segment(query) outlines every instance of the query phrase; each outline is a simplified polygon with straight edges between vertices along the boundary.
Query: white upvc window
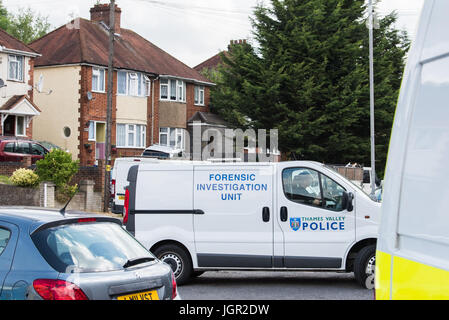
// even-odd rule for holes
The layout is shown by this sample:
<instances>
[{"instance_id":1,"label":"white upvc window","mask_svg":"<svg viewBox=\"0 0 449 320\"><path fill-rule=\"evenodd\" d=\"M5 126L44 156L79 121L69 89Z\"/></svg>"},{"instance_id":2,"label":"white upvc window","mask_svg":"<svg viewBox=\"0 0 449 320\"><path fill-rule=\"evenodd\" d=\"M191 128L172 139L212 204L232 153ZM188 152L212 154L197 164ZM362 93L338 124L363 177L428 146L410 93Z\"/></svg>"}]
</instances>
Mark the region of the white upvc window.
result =
<instances>
[{"instance_id":1,"label":"white upvc window","mask_svg":"<svg viewBox=\"0 0 449 320\"><path fill-rule=\"evenodd\" d=\"M159 144L165 146L170 146L175 148L184 149L185 131L184 129L180 128L172 128L162 127L160 128L159 139Z\"/></svg>"},{"instance_id":2,"label":"white upvc window","mask_svg":"<svg viewBox=\"0 0 449 320\"><path fill-rule=\"evenodd\" d=\"M150 96L151 85L151 81L149 77L142 73L134 72L118 71L117 90L118 95L127 95L132 96L143 97Z\"/></svg>"},{"instance_id":3,"label":"white upvc window","mask_svg":"<svg viewBox=\"0 0 449 320\"><path fill-rule=\"evenodd\" d=\"M26 136L26 132L25 117L23 116L16 116L16 136Z\"/></svg>"},{"instance_id":4,"label":"white upvc window","mask_svg":"<svg viewBox=\"0 0 449 320\"><path fill-rule=\"evenodd\" d=\"M120 95L127 95L128 90L127 81L127 77L128 73L123 71L118 71L117 78L117 93Z\"/></svg>"},{"instance_id":5,"label":"white upvc window","mask_svg":"<svg viewBox=\"0 0 449 320\"><path fill-rule=\"evenodd\" d=\"M132 96L137 96L138 94L138 77L137 73L129 73L128 76L128 94Z\"/></svg>"},{"instance_id":6,"label":"white upvc window","mask_svg":"<svg viewBox=\"0 0 449 320\"><path fill-rule=\"evenodd\" d=\"M99 68L93 68L92 77L92 91L104 93L105 91L105 69Z\"/></svg>"},{"instance_id":7,"label":"white upvc window","mask_svg":"<svg viewBox=\"0 0 449 320\"><path fill-rule=\"evenodd\" d=\"M117 147L126 148L145 148L146 142L146 125L124 124L117 124L116 137L116 143Z\"/></svg>"},{"instance_id":8,"label":"white upvc window","mask_svg":"<svg viewBox=\"0 0 449 320\"><path fill-rule=\"evenodd\" d=\"M204 100L205 93L204 86L195 86L194 97L194 103L195 105L199 105L204 106L205 103Z\"/></svg>"},{"instance_id":9,"label":"white upvc window","mask_svg":"<svg viewBox=\"0 0 449 320\"><path fill-rule=\"evenodd\" d=\"M186 102L186 85L185 81L173 79L161 78L160 83L160 100L166 100L182 102Z\"/></svg>"},{"instance_id":10,"label":"white upvc window","mask_svg":"<svg viewBox=\"0 0 449 320\"><path fill-rule=\"evenodd\" d=\"M145 75L144 76L144 80L143 78L144 84L144 95L148 97L149 96L151 95L151 81L149 77Z\"/></svg>"},{"instance_id":11,"label":"white upvc window","mask_svg":"<svg viewBox=\"0 0 449 320\"><path fill-rule=\"evenodd\" d=\"M24 60L25 62L24 56L10 55L8 57L8 80L19 81L24 81Z\"/></svg>"},{"instance_id":12,"label":"white upvc window","mask_svg":"<svg viewBox=\"0 0 449 320\"><path fill-rule=\"evenodd\" d=\"M95 141L96 139L96 125L95 121L89 121L88 139L90 141Z\"/></svg>"}]
</instances>

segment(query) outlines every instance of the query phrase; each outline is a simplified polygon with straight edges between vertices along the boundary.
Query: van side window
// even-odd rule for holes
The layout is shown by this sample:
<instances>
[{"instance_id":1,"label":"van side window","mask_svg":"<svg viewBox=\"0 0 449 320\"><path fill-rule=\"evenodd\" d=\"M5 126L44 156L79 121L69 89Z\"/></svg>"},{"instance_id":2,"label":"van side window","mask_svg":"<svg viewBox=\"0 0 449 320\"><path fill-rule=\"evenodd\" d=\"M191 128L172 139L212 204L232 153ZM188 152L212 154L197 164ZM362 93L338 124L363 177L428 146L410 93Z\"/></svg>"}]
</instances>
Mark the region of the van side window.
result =
<instances>
[{"instance_id":1,"label":"van side window","mask_svg":"<svg viewBox=\"0 0 449 320\"><path fill-rule=\"evenodd\" d=\"M346 190L344 188L328 177L314 170L307 168L289 168L284 170L282 175L283 181L283 187L285 196L290 200L297 203L314 206L333 211L343 211L343 195Z\"/></svg>"},{"instance_id":2,"label":"van side window","mask_svg":"<svg viewBox=\"0 0 449 320\"><path fill-rule=\"evenodd\" d=\"M318 172L314 170L306 168L289 168L284 170L282 175L284 192L285 196L290 200L297 203L320 207L322 206L322 198Z\"/></svg>"},{"instance_id":3,"label":"van side window","mask_svg":"<svg viewBox=\"0 0 449 320\"><path fill-rule=\"evenodd\" d=\"M343 195L346 190L334 181L326 176L321 175L322 186L323 190L323 199L324 197L323 206L324 208L329 210L336 211L343 211Z\"/></svg>"},{"instance_id":4,"label":"van side window","mask_svg":"<svg viewBox=\"0 0 449 320\"><path fill-rule=\"evenodd\" d=\"M7 245L11 236L11 232L8 230L0 227L0 257Z\"/></svg>"}]
</instances>

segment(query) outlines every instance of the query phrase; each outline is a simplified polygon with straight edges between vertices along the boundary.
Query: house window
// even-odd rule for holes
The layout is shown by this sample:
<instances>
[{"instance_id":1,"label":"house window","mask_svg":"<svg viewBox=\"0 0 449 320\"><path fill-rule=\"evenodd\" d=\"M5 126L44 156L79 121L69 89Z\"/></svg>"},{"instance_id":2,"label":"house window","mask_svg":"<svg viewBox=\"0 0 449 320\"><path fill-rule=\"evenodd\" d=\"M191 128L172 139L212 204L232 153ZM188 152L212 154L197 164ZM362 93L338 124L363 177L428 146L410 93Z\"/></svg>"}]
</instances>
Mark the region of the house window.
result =
<instances>
[{"instance_id":1,"label":"house window","mask_svg":"<svg viewBox=\"0 0 449 320\"><path fill-rule=\"evenodd\" d=\"M117 124L117 136L116 143L117 147L128 148L145 148L146 138L146 126L142 125L126 124Z\"/></svg>"},{"instance_id":2,"label":"house window","mask_svg":"<svg viewBox=\"0 0 449 320\"><path fill-rule=\"evenodd\" d=\"M22 116L16 116L16 136L26 136L25 127L25 118Z\"/></svg>"},{"instance_id":3,"label":"house window","mask_svg":"<svg viewBox=\"0 0 449 320\"><path fill-rule=\"evenodd\" d=\"M204 106L204 86L195 86L194 103L195 105L199 105Z\"/></svg>"},{"instance_id":4,"label":"house window","mask_svg":"<svg viewBox=\"0 0 449 320\"><path fill-rule=\"evenodd\" d=\"M89 131L88 140L91 141L95 141L96 139L96 126L94 121L89 121Z\"/></svg>"},{"instance_id":5,"label":"house window","mask_svg":"<svg viewBox=\"0 0 449 320\"><path fill-rule=\"evenodd\" d=\"M161 100L167 100L168 98L169 85L168 87L169 80L168 79L161 79L160 82L160 96Z\"/></svg>"},{"instance_id":6,"label":"house window","mask_svg":"<svg viewBox=\"0 0 449 320\"><path fill-rule=\"evenodd\" d=\"M118 94L122 95L126 95L127 93L127 72L119 71L118 74L118 86L117 90Z\"/></svg>"},{"instance_id":7,"label":"house window","mask_svg":"<svg viewBox=\"0 0 449 320\"><path fill-rule=\"evenodd\" d=\"M174 101L185 102L186 100L186 85L185 81L173 79L161 79L160 82L160 99L163 100L169 100Z\"/></svg>"},{"instance_id":8,"label":"house window","mask_svg":"<svg viewBox=\"0 0 449 320\"><path fill-rule=\"evenodd\" d=\"M8 58L8 69L9 67L8 76L8 80L19 81L24 81L24 57L22 56L10 55Z\"/></svg>"},{"instance_id":9,"label":"house window","mask_svg":"<svg viewBox=\"0 0 449 320\"><path fill-rule=\"evenodd\" d=\"M97 92L105 92L105 69L95 68L93 68L92 81L92 91Z\"/></svg>"},{"instance_id":10,"label":"house window","mask_svg":"<svg viewBox=\"0 0 449 320\"><path fill-rule=\"evenodd\" d=\"M175 148L184 149L185 130L181 128L160 128L159 140L159 144L165 146L170 146Z\"/></svg>"},{"instance_id":11,"label":"house window","mask_svg":"<svg viewBox=\"0 0 449 320\"><path fill-rule=\"evenodd\" d=\"M126 95L142 97L150 95L150 86L151 82L150 78L142 73L119 71L118 74L117 87L118 85L117 91L119 95Z\"/></svg>"}]
</instances>

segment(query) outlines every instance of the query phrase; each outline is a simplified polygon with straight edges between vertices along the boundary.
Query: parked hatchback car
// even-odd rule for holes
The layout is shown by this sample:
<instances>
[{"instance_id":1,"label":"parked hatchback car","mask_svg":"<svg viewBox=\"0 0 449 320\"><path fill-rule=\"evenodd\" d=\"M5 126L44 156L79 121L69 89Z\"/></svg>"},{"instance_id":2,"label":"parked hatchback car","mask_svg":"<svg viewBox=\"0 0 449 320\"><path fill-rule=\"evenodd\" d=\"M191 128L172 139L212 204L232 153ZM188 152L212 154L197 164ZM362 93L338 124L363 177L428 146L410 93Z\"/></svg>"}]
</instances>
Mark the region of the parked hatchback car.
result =
<instances>
[{"instance_id":1,"label":"parked hatchback car","mask_svg":"<svg viewBox=\"0 0 449 320\"><path fill-rule=\"evenodd\" d=\"M49 151L49 150L37 142L29 140L10 139L0 138L0 162L4 162L8 161L15 162L21 162L25 156L31 156L33 164L39 160L44 158Z\"/></svg>"},{"instance_id":2,"label":"parked hatchback car","mask_svg":"<svg viewBox=\"0 0 449 320\"><path fill-rule=\"evenodd\" d=\"M122 228L120 220L111 217L94 215L78 212L67 212L65 216L56 210L9 207L0 207L0 300L8 299L73 300L166 300L178 298L175 279L170 267L157 259L126 231Z\"/></svg>"}]
</instances>

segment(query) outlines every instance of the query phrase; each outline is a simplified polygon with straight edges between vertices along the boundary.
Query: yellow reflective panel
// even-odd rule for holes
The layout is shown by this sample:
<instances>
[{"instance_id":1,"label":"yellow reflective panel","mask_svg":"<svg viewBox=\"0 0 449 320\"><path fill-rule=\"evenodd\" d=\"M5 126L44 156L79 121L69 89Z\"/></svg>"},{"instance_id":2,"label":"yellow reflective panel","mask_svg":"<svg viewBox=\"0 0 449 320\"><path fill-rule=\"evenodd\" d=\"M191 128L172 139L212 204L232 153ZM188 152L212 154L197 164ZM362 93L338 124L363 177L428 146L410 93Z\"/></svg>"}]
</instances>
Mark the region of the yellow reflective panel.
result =
<instances>
[{"instance_id":1,"label":"yellow reflective panel","mask_svg":"<svg viewBox=\"0 0 449 320\"><path fill-rule=\"evenodd\" d=\"M375 270L376 268L375 280L376 296L376 300L386 300L390 299L390 295L391 263L391 255L380 251L376 251L376 263Z\"/></svg>"},{"instance_id":2,"label":"yellow reflective panel","mask_svg":"<svg viewBox=\"0 0 449 320\"><path fill-rule=\"evenodd\" d=\"M449 299L449 271L437 268L395 256L393 259L393 273L392 298L396 300L445 300Z\"/></svg>"}]
</instances>

